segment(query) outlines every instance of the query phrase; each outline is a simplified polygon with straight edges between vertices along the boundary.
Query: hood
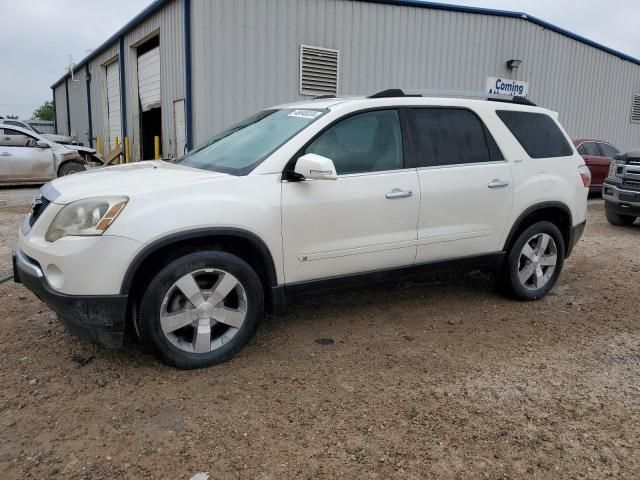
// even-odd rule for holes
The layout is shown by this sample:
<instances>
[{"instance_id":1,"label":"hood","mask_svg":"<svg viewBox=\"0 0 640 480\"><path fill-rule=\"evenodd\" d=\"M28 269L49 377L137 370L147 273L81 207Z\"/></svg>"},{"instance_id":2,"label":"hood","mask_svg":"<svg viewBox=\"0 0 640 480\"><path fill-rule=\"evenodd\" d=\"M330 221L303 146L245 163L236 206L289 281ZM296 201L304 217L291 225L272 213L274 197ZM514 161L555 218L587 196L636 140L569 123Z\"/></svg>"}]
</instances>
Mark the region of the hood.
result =
<instances>
[{"instance_id":1,"label":"hood","mask_svg":"<svg viewBox=\"0 0 640 480\"><path fill-rule=\"evenodd\" d=\"M42 138L43 137L48 140L58 143L70 143L74 142L74 138L70 136L61 135L53 134L42 134Z\"/></svg>"},{"instance_id":2,"label":"hood","mask_svg":"<svg viewBox=\"0 0 640 480\"><path fill-rule=\"evenodd\" d=\"M96 153L96 149L81 146L73 144L65 144L64 146L68 149L72 150L85 152L93 154Z\"/></svg>"},{"instance_id":3,"label":"hood","mask_svg":"<svg viewBox=\"0 0 640 480\"><path fill-rule=\"evenodd\" d=\"M137 163L96 169L59 178L48 184L48 192L54 192L53 198L47 197L59 204L66 204L80 199L98 196L119 195L134 196L152 192L156 194L163 190L174 189L193 184L195 182L208 181L212 179L235 178L230 175L187 167L162 161L146 161Z\"/></svg>"}]
</instances>

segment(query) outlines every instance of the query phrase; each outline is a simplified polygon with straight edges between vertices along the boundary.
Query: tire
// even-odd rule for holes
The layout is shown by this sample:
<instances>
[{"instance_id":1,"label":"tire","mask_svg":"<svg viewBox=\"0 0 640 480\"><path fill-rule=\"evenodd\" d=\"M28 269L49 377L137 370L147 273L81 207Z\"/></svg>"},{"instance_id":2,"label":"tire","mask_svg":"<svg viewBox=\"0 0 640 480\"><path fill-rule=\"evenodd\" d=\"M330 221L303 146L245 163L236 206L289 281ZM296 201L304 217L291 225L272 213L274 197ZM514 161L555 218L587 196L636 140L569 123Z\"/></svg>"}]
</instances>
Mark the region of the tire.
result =
<instances>
[{"instance_id":1,"label":"tire","mask_svg":"<svg viewBox=\"0 0 640 480\"><path fill-rule=\"evenodd\" d=\"M255 271L243 260L226 252L212 251L202 251L183 256L175 260L158 272L150 283L141 300L137 323L139 336L143 345L165 363L181 369L201 368L228 361L238 353L253 337L264 314L264 294L261 282Z\"/></svg>"},{"instance_id":2,"label":"tire","mask_svg":"<svg viewBox=\"0 0 640 480\"><path fill-rule=\"evenodd\" d=\"M84 165L78 162L74 161L68 161L60 166L58 173L58 177L62 177L68 175L85 171L86 169Z\"/></svg>"},{"instance_id":3,"label":"tire","mask_svg":"<svg viewBox=\"0 0 640 480\"><path fill-rule=\"evenodd\" d=\"M628 226L632 225L635 221L637 217L633 216L623 215L616 213L607 209L605 210L607 221L611 224L617 226Z\"/></svg>"},{"instance_id":4,"label":"tire","mask_svg":"<svg viewBox=\"0 0 640 480\"><path fill-rule=\"evenodd\" d=\"M542 298L553 288L562 270L566 249L564 239L559 229L551 222L541 221L529 227L519 235L508 252L506 261L498 281L499 286L501 291L508 296L519 300L530 301ZM543 245L539 242L544 238L547 242L544 251L539 250ZM555 262L552 266L549 262Z\"/></svg>"}]
</instances>

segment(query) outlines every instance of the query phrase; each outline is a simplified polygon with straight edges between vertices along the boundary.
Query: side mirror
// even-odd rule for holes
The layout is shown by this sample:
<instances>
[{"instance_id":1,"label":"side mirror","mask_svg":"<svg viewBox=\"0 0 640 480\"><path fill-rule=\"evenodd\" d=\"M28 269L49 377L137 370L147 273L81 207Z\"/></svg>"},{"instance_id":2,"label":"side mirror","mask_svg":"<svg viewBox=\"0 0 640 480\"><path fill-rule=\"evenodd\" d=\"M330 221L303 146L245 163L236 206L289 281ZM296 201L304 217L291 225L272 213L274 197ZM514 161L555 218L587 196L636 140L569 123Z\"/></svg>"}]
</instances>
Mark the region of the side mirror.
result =
<instances>
[{"instance_id":1,"label":"side mirror","mask_svg":"<svg viewBox=\"0 0 640 480\"><path fill-rule=\"evenodd\" d=\"M37 147L40 148L44 149L51 148L51 145L48 143L44 141L38 141L36 144Z\"/></svg>"},{"instance_id":2,"label":"side mirror","mask_svg":"<svg viewBox=\"0 0 640 480\"><path fill-rule=\"evenodd\" d=\"M298 159L295 165L294 172L302 176L306 180L337 180L337 173L333 162L331 159L315 154L305 154Z\"/></svg>"}]
</instances>

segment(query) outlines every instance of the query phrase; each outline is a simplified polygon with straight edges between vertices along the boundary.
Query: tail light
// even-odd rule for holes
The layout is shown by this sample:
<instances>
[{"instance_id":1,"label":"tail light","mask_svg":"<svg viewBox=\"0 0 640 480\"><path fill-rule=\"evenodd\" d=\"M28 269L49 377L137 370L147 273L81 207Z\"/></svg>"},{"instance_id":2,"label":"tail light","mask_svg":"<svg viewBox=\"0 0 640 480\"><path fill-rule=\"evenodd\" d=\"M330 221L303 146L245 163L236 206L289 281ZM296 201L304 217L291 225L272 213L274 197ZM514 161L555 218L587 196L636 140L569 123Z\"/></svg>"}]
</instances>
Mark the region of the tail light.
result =
<instances>
[{"instance_id":1,"label":"tail light","mask_svg":"<svg viewBox=\"0 0 640 480\"><path fill-rule=\"evenodd\" d=\"M578 167L578 169L579 173L585 188L586 188L590 187L591 183L592 177L591 173L589 169L586 165L582 165Z\"/></svg>"}]
</instances>

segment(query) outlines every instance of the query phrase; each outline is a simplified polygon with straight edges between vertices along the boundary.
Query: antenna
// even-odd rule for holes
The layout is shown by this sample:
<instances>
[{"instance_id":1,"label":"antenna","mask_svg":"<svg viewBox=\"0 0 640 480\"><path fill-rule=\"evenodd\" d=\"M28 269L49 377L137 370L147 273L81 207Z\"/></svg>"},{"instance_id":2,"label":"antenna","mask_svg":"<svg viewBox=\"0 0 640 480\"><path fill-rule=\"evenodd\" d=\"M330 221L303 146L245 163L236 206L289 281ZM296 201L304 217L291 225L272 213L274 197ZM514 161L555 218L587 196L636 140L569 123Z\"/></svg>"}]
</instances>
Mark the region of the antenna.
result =
<instances>
[{"instance_id":1,"label":"antenna","mask_svg":"<svg viewBox=\"0 0 640 480\"><path fill-rule=\"evenodd\" d=\"M69 62L68 68L71 78L72 81L75 82L80 82L80 80L76 80L74 76L74 73L75 63L74 63L72 55L69 55Z\"/></svg>"}]
</instances>

